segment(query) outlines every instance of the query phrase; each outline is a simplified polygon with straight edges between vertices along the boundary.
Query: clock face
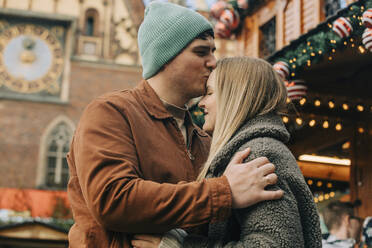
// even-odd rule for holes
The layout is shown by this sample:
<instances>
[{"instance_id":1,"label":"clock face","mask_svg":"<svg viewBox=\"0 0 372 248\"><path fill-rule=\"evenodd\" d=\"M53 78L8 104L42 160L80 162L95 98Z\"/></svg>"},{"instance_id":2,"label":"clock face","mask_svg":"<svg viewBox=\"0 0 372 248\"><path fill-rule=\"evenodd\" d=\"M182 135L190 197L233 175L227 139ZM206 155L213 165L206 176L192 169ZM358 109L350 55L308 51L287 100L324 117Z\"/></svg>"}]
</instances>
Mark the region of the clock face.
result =
<instances>
[{"instance_id":1,"label":"clock face","mask_svg":"<svg viewBox=\"0 0 372 248\"><path fill-rule=\"evenodd\" d=\"M58 81L62 72L64 63L62 47L60 41L56 38L56 34L64 31L57 28L50 31L42 26L30 24L17 24L4 29L0 36L0 87L3 83L9 89L21 93L35 93L45 90L51 93L56 93L60 91Z\"/></svg>"}]
</instances>

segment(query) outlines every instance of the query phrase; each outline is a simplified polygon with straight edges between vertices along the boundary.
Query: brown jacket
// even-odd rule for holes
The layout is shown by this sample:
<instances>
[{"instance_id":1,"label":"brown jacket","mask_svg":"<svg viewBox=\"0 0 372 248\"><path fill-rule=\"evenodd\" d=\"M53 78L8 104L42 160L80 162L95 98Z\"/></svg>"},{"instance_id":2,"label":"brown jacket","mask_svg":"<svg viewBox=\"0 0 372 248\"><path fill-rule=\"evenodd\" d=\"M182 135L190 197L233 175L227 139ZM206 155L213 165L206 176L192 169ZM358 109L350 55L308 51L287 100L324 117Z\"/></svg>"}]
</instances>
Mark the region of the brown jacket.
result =
<instances>
[{"instance_id":1,"label":"brown jacket","mask_svg":"<svg viewBox=\"0 0 372 248\"><path fill-rule=\"evenodd\" d=\"M160 99L146 81L142 81L135 89L107 94L95 100L88 105L82 116L74 136L68 156L70 175L68 190L75 222L69 233L70 247L129 247L130 233L161 233L176 227L191 228L205 223L223 220L230 216L231 200L231 193L226 177L209 179L202 182L193 182L206 158L209 147L209 137L202 131L191 123L190 114L186 118L189 144L188 150L175 120L165 109Z\"/></svg>"}]
</instances>

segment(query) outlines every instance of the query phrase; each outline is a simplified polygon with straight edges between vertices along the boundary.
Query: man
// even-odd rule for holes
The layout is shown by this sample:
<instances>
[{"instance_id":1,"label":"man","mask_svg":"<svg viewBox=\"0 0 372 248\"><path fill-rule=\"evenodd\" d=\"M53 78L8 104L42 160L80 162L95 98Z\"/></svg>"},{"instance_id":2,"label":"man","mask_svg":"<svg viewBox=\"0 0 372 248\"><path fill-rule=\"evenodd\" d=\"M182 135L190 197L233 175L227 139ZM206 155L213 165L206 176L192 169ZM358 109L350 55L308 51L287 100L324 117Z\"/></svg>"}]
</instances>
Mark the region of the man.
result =
<instances>
[{"instance_id":1,"label":"man","mask_svg":"<svg viewBox=\"0 0 372 248\"><path fill-rule=\"evenodd\" d=\"M172 4L154 2L146 8L145 17L138 34L138 40L143 66L143 80L135 89L107 94L93 101L85 110L75 133L68 158L70 170L70 179L68 190L75 221L69 233L70 247L129 247L130 234L139 233L161 233L177 227L190 228L207 223L226 219L229 215L231 207L240 208L245 207L260 201L281 198L283 191L264 191L265 186L275 183L274 166L263 158L247 163L241 164L242 160L249 152L243 151L233 158L223 177L194 182L201 166L207 158L210 138L192 123L190 115L184 106L190 99L201 95L205 92L206 82L209 75L216 65L216 60L213 54L215 49L212 26L204 17L189 9Z\"/></svg>"},{"instance_id":2,"label":"man","mask_svg":"<svg viewBox=\"0 0 372 248\"><path fill-rule=\"evenodd\" d=\"M352 203L346 202L335 201L328 204L325 209L323 213L323 218L326 225L330 233L323 237L323 248L351 248L360 241L361 229L361 219L353 215L354 209Z\"/></svg>"}]
</instances>

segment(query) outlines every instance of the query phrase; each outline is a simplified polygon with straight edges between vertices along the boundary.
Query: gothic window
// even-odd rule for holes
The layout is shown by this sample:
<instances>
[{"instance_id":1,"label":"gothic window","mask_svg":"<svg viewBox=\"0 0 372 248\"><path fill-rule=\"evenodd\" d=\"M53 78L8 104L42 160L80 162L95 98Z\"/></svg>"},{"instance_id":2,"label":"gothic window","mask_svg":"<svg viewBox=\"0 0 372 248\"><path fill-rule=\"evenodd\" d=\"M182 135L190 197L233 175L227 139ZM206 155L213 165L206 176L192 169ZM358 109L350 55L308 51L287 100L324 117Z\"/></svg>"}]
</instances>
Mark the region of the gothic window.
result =
<instances>
[{"instance_id":1,"label":"gothic window","mask_svg":"<svg viewBox=\"0 0 372 248\"><path fill-rule=\"evenodd\" d=\"M334 15L338 10L346 7L347 5L346 0L325 0L324 4L324 8L325 14L326 17Z\"/></svg>"},{"instance_id":2,"label":"gothic window","mask_svg":"<svg viewBox=\"0 0 372 248\"><path fill-rule=\"evenodd\" d=\"M266 23L260 27L260 33L259 38L260 36L259 51L259 57L263 58L275 52L276 48L276 20L274 16L273 18Z\"/></svg>"},{"instance_id":3,"label":"gothic window","mask_svg":"<svg viewBox=\"0 0 372 248\"><path fill-rule=\"evenodd\" d=\"M99 20L98 19L98 14L97 10L93 9L88 9L85 14L84 33L84 35L89 36L98 36L99 32L98 31Z\"/></svg>"},{"instance_id":4,"label":"gothic window","mask_svg":"<svg viewBox=\"0 0 372 248\"><path fill-rule=\"evenodd\" d=\"M69 146L72 135L72 131L69 126L65 122L61 122L52 130L47 140L46 155L45 185L50 188L66 188L68 183L69 175L68 166L66 156L69 150Z\"/></svg>"}]
</instances>

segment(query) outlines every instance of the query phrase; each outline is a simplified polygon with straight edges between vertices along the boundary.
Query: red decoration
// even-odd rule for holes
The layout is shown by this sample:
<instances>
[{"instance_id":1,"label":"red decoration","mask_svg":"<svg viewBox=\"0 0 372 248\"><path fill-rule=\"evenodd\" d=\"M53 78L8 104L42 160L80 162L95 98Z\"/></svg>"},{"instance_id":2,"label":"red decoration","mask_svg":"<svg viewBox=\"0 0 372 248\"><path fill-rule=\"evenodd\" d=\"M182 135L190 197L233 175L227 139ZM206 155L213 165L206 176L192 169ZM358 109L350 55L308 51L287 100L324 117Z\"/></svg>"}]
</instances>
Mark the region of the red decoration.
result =
<instances>
[{"instance_id":1,"label":"red decoration","mask_svg":"<svg viewBox=\"0 0 372 248\"><path fill-rule=\"evenodd\" d=\"M365 48L371 52L372 52L372 28L366 28L362 36L362 43L364 44Z\"/></svg>"},{"instance_id":2,"label":"red decoration","mask_svg":"<svg viewBox=\"0 0 372 248\"><path fill-rule=\"evenodd\" d=\"M240 20L239 15L237 12L231 9L225 9L222 13L220 17L220 21L224 23L230 30L235 30L239 25Z\"/></svg>"},{"instance_id":3,"label":"red decoration","mask_svg":"<svg viewBox=\"0 0 372 248\"><path fill-rule=\"evenodd\" d=\"M210 12L212 17L216 19L219 19L223 11L227 8L228 8L228 4L224 1L219 1L217 2L211 6L211 8Z\"/></svg>"},{"instance_id":4,"label":"red decoration","mask_svg":"<svg viewBox=\"0 0 372 248\"><path fill-rule=\"evenodd\" d=\"M289 82L287 81L285 82L287 90L288 98L292 100L299 100L305 97L306 97L307 92L307 88L306 83L302 80L294 80Z\"/></svg>"},{"instance_id":5,"label":"red decoration","mask_svg":"<svg viewBox=\"0 0 372 248\"><path fill-rule=\"evenodd\" d=\"M227 26L226 24L220 21L218 21L215 26L215 32L217 37L223 38L227 38L231 35L231 31Z\"/></svg>"},{"instance_id":6,"label":"red decoration","mask_svg":"<svg viewBox=\"0 0 372 248\"><path fill-rule=\"evenodd\" d=\"M237 0L237 5L238 3L239 8L243 9L247 9L248 7L248 0Z\"/></svg>"},{"instance_id":7,"label":"red decoration","mask_svg":"<svg viewBox=\"0 0 372 248\"><path fill-rule=\"evenodd\" d=\"M353 30L352 26L349 21L345 18L343 17L341 17L337 19L333 22L333 31L342 38L344 38L350 36L350 35Z\"/></svg>"},{"instance_id":8,"label":"red decoration","mask_svg":"<svg viewBox=\"0 0 372 248\"><path fill-rule=\"evenodd\" d=\"M274 69L280 76L284 81L289 75L289 67L287 63L282 61L278 61L280 62L275 63L273 67L274 67Z\"/></svg>"},{"instance_id":9,"label":"red decoration","mask_svg":"<svg viewBox=\"0 0 372 248\"><path fill-rule=\"evenodd\" d=\"M367 9L363 14L362 17L362 21L364 25L368 28L372 28L372 8Z\"/></svg>"}]
</instances>

